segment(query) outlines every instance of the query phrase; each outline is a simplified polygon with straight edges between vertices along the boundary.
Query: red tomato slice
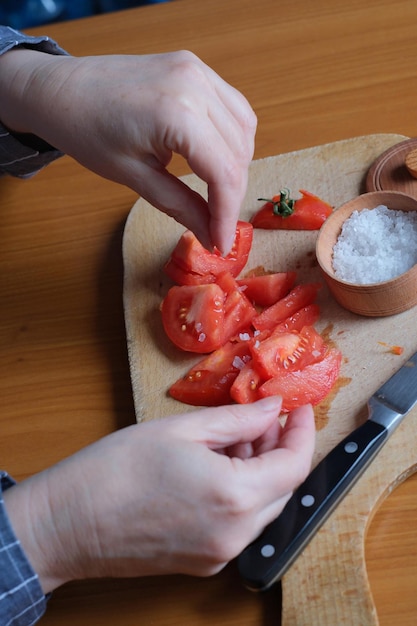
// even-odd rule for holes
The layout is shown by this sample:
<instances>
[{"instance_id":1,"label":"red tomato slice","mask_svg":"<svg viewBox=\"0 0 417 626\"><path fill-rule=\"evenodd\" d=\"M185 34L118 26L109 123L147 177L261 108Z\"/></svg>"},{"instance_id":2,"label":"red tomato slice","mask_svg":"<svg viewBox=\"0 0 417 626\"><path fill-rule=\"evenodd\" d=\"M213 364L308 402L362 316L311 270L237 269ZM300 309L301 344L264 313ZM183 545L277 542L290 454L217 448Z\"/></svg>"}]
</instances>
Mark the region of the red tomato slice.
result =
<instances>
[{"instance_id":1,"label":"red tomato slice","mask_svg":"<svg viewBox=\"0 0 417 626\"><path fill-rule=\"evenodd\" d=\"M253 227L250 223L239 221L237 225L236 236L231 252L225 258L216 250L210 252L204 248L194 234L188 230L183 233L164 268L165 273L173 280L179 284L187 285L214 282L220 272L228 271L234 276L238 275L246 264L252 244L253 234Z\"/></svg>"},{"instance_id":2,"label":"red tomato slice","mask_svg":"<svg viewBox=\"0 0 417 626\"><path fill-rule=\"evenodd\" d=\"M258 305L264 307L268 307L275 303L287 294L295 283L296 275L296 271L290 271L256 276L250 276L237 280L238 284L248 299Z\"/></svg>"},{"instance_id":3,"label":"red tomato slice","mask_svg":"<svg viewBox=\"0 0 417 626\"><path fill-rule=\"evenodd\" d=\"M313 194L304 190L300 190L302 197L295 201L293 214L286 216L276 215L273 211L273 203L280 201L280 196L273 196L272 202L268 202L252 217L251 222L255 228L270 229L305 230L318 230L327 218L333 212L332 206L322 200Z\"/></svg>"},{"instance_id":4,"label":"red tomato slice","mask_svg":"<svg viewBox=\"0 0 417 626\"><path fill-rule=\"evenodd\" d=\"M303 370L289 371L284 371L278 375L268 380L259 387L259 397L265 397L273 395L278 395L283 398L282 411L287 412L306 404L316 405L327 396L337 379L340 371L342 357L341 352L335 349L329 349L324 357L318 362L308 365Z\"/></svg>"},{"instance_id":5,"label":"red tomato slice","mask_svg":"<svg viewBox=\"0 0 417 626\"><path fill-rule=\"evenodd\" d=\"M230 389L230 395L231 399L238 403L243 404L251 403L259 399L259 395L258 390L264 379L262 379L259 373L252 365L250 360L239 372Z\"/></svg>"},{"instance_id":6,"label":"red tomato slice","mask_svg":"<svg viewBox=\"0 0 417 626\"><path fill-rule=\"evenodd\" d=\"M209 274L205 275L195 274L182 268L178 265L170 258L164 267L164 272L173 282L180 286L190 286L215 282L216 276Z\"/></svg>"},{"instance_id":7,"label":"red tomato slice","mask_svg":"<svg viewBox=\"0 0 417 626\"><path fill-rule=\"evenodd\" d=\"M257 315L257 311L248 299L245 294L241 292L235 278L228 272L222 272L217 278L216 284L220 286L226 295L224 306L225 314L223 326L224 338L224 342L235 336L242 331L248 329L253 318Z\"/></svg>"},{"instance_id":8,"label":"red tomato slice","mask_svg":"<svg viewBox=\"0 0 417 626\"><path fill-rule=\"evenodd\" d=\"M230 389L234 381L245 364L250 358L248 345L245 341L235 342L230 341L200 361L188 371L186 375L174 383L169 390L169 394L174 398L182 402L195 406L217 406L230 404Z\"/></svg>"},{"instance_id":9,"label":"red tomato slice","mask_svg":"<svg viewBox=\"0 0 417 626\"><path fill-rule=\"evenodd\" d=\"M290 316L294 315L297 311L313 303L319 290L321 287L321 283L309 283L299 285L292 289L289 294L273 305L267 308L254 318L252 322L255 328L259 330L271 329L284 321Z\"/></svg>"},{"instance_id":10,"label":"red tomato slice","mask_svg":"<svg viewBox=\"0 0 417 626\"><path fill-rule=\"evenodd\" d=\"M284 331L293 331L291 330L301 331L304 326L313 326L319 318L320 312L319 306L314 303L301 308L282 322L275 328L273 332Z\"/></svg>"},{"instance_id":11,"label":"red tomato slice","mask_svg":"<svg viewBox=\"0 0 417 626\"><path fill-rule=\"evenodd\" d=\"M206 285L182 286L174 286L168 292L161 305L162 321L166 333L173 343L182 350L200 353L207 353L220 347L223 343L225 311L224 306L225 294L218 284L204 284Z\"/></svg>"},{"instance_id":12,"label":"red tomato slice","mask_svg":"<svg viewBox=\"0 0 417 626\"><path fill-rule=\"evenodd\" d=\"M306 326L300 332L294 331L273 331L270 337L262 341L251 343L251 352L253 360L253 366L265 380L277 375L283 371L288 371L301 370L310 364L318 361L323 358L327 348L321 335L312 327Z\"/></svg>"}]
</instances>

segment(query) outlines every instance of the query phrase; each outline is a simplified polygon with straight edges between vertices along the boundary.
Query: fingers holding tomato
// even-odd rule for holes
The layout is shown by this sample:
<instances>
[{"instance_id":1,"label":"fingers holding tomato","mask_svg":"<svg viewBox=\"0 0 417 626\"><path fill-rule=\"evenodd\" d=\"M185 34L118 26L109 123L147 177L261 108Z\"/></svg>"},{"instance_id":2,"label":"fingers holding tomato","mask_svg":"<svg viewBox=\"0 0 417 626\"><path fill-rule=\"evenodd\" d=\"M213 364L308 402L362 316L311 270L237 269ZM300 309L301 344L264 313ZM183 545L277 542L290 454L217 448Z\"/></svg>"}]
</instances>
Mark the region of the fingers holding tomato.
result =
<instances>
[{"instance_id":1,"label":"fingers holding tomato","mask_svg":"<svg viewBox=\"0 0 417 626\"><path fill-rule=\"evenodd\" d=\"M211 252L204 248L195 235L189 230L185 231L179 240L164 268L165 273L178 285L204 284L210 282L214 282L219 274L226 271L236 277L246 265L253 239L253 226L247 222L239 221L237 225L235 240L231 250L225 257L216 249Z\"/></svg>"}]
</instances>

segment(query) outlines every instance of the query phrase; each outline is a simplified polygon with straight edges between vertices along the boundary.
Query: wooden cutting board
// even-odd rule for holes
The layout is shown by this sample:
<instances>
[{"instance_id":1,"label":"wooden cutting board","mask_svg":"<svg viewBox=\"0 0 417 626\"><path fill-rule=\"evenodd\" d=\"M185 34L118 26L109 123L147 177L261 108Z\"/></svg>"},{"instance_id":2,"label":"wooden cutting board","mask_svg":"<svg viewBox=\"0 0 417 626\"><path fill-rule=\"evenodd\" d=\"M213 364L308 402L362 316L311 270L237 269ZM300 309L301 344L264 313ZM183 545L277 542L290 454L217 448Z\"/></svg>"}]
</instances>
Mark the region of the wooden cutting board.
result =
<instances>
[{"instance_id":1,"label":"wooden cutting board","mask_svg":"<svg viewBox=\"0 0 417 626\"><path fill-rule=\"evenodd\" d=\"M401 482L417 469L417 429L414 425L417 415L417 408L407 418L391 438L375 461L329 519L283 578L283 626L371 626L378 625L367 577L364 550L366 529L378 504ZM183 230L181 226L140 199L133 207L126 223L123 245L124 273L124 303L128 351L137 421L193 410L166 396L168 387L199 358L180 353L164 335L159 312L160 303L171 283L161 270ZM314 465L337 443L367 418L366 402L370 395L417 350L417 309L387 318L364 318L345 311L332 298L324 283L318 300L322 314L318 327L343 353L341 376L336 388L316 410L317 439ZM295 196L299 189L306 189L320 196L336 207L364 190L366 173L376 158L391 146L407 138L399 135L380 134L361 137L259 160L252 163L247 194L240 217L247 221L259 205L257 197L269 197L288 186ZM298 282L322 280L315 258L316 232L285 232L255 230L253 247L245 271L261 265L272 271L298 270ZM192 174L184 178L185 182L204 195L206 186ZM404 347L403 355L394 355L389 348L392 344Z\"/></svg>"}]
</instances>

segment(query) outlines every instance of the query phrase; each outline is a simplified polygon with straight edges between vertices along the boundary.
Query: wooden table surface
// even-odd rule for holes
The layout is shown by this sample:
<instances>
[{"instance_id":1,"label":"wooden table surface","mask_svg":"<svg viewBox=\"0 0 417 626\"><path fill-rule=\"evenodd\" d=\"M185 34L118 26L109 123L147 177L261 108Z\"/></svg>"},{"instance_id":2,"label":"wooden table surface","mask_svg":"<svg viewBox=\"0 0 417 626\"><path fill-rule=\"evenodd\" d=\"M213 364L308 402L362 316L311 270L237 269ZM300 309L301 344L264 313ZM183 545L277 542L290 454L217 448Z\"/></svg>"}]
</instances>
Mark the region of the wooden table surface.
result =
<instances>
[{"instance_id":1,"label":"wooden table surface","mask_svg":"<svg viewBox=\"0 0 417 626\"><path fill-rule=\"evenodd\" d=\"M18 479L39 471L102 436L135 421L126 351L122 301L121 241L125 219L136 198L134 192L99 178L65 156L28 181L0 180L1 219L0 223L1 371L0 382L1 412L0 465ZM152 53L184 48L191 49L248 97L258 116L259 124L255 159L350 137L374 133L415 134L417 90L417 5L415 0L315 0L176 0L170 2L32 30L49 34L74 55L121 53ZM179 577L74 582L55 592L42 626L67 626L75 624L131 626L212 625L267 626L280 623L280 588L262 597L243 590L232 565L211 580ZM368 569L381 624L415 625L417 610L417 540L416 536L417 478L412 476L381 505L369 528L366 546ZM171 170L178 175L189 173L181 159L174 159Z\"/></svg>"}]
</instances>

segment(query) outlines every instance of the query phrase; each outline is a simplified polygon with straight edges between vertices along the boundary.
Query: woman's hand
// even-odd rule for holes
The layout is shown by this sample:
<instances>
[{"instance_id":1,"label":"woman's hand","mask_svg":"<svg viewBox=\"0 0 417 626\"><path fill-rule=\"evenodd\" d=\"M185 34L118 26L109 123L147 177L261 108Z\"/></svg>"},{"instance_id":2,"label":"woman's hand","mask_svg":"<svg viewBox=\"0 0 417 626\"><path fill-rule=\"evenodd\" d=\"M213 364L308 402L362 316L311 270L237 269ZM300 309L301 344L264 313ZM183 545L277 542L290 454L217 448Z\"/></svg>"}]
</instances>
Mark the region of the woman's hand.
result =
<instances>
[{"instance_id":1,"label":"woman's hand","mask_svg":"<svg viewBox=\"0 0 417 626\"><path fill-rule=\"evenodd\" d=\"M206 247L216 245L224 254L230 250L234 237L237 218L246 191L248 167L253 156L256 117L245 98L192 53L184 51L165 54L144 56L121 56L73 57L57 56L26 49L14 49L0 57L0 120L13 131L37 135L100 175L128 186L136 191L152 204L192 230ZM195 173L208 184L208 202L167 171L173 152L182 155Z\"/></svg>"},{"instance_id":2,"label":"woman's hand","mask_svg":"<svg viewBox=\"0 0 417 626\"><path fill-rule=\"evenodd\" d=\"M280 398L269 398L250 405L237 405L203 410L134 425L110 435L55 466L5 491L6 505L16 533L40 578L44 591L49 591L71 579L106 576L116 577L176 573L204 576L216 573L243 550L281 511L294 489L302 482L309 472L313 453L315 433L313 410L308 406L291 412L283 428L278 419L281 403Z\"/></svg>"}]
</instances>

